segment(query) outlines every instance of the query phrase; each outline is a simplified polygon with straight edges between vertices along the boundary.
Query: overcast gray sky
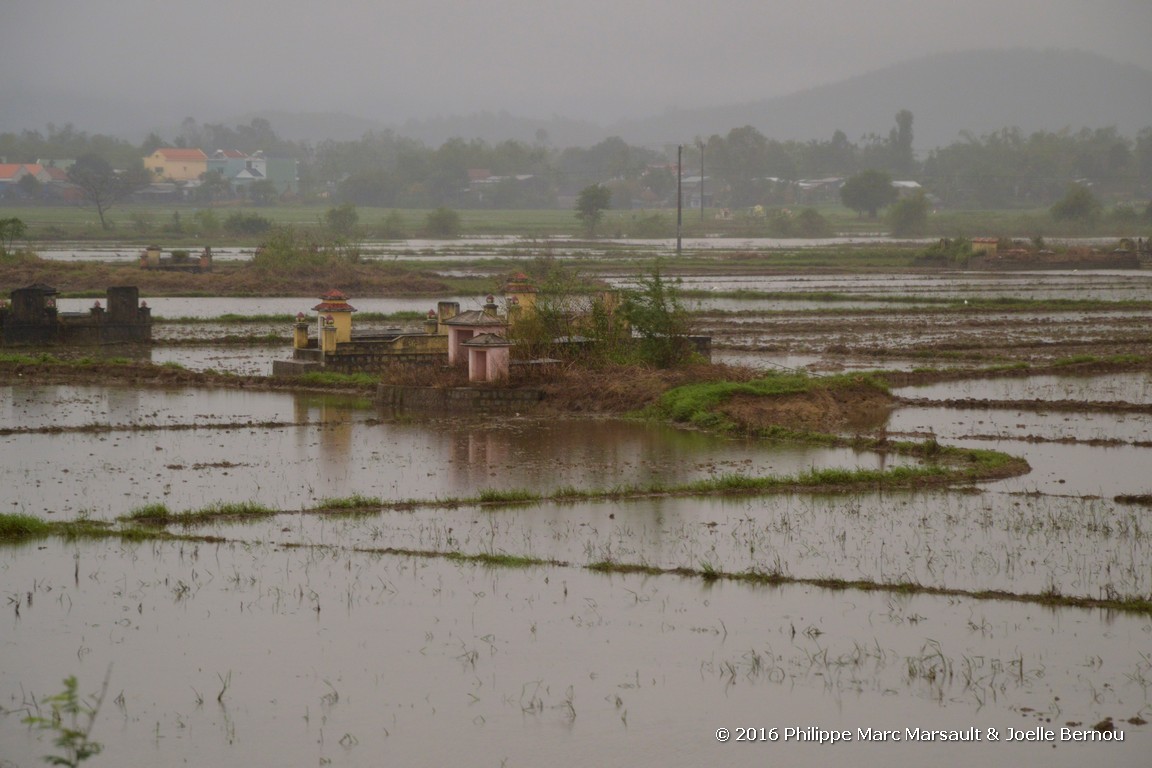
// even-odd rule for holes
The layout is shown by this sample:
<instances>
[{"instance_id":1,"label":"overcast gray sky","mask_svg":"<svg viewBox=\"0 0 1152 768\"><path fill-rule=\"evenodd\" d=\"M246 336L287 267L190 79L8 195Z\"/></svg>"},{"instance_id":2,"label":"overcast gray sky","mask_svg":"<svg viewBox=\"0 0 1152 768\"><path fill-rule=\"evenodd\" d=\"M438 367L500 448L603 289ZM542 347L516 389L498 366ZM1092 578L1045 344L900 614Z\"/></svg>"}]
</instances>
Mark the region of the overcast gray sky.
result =
<instances>
[{"instance_id":1,"label":"overcast gray sky","mask_svg":"<svg viewBox=\"0 0 1152 768\"><path fill-rule=\"evenodd\" d=\"M656 113L669 106L694 107L758 100L842 79L932 52L994 47L1065 48L1091 51L1152 70L1152 0L663 0L75 0L0 0L0 69L4 88L52 93L81 92L115 100L143 95L185 107L185 113L206 120L258 109L337 110L387 120L502 109L531 118L558 115L601 122Z\"/></svg>"}]
</instances>

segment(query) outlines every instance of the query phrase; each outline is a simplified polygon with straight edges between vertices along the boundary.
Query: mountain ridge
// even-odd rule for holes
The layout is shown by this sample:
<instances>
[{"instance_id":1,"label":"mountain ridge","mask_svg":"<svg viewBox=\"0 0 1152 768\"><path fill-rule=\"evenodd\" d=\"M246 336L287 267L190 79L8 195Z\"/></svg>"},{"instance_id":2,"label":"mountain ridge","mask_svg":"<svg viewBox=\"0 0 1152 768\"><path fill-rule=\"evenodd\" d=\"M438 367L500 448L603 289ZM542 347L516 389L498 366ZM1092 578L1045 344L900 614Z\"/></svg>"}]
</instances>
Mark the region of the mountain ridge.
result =
<instances>
[{"instance_id":1,"label":"mountain ridge","mask_svg":"<svg viewBox=\"0 0 1152 768\"><path fill-rule=\"evenodd\" d=\"M482 139L491 143L512 139L533 143L541 140L553 146L590 146L610 136L619 136L629 143L650 146L674 145L751 124L767 137L780 140L827 140L840 129L854 142L869 134L886 136L898 111L908 109L915 115L915 147L920 153L961 140L965 132L978 136L1014 126L1026 134L1041 130L1057 131L1116 127L1122 135L1133 137L1144 127L1152 127L1152 72L1093 53L1051 49L984 49L931 55L899 63L847 79L785 95L719 107L668 109L653 117L602 123L557 116L547 119L523 117L500 111L407 120L402 123L377 123L377 128L438 146L450 138Z\"/></svg>"},{"instance_id":2,"label":"mountain ridge","mask_svg":"<svg viewBox=\"0 0 1152 768\"><path fill-rule=\"evenodd\" d=\"M735 127L751 124L771 139L827 139L840 129L853 141L869 133L886 135L898 110L907 109L915 114L915 147L921 151L958 141L965 131L976 136L1015 126L1025 133L1114 126L1124 135L1133 136L1142 128L1152 126L1152 72L1090 53L1078 51L1011 49L990 49L928 55L830 84L778 97L707 110L682 110L653 119L620 123L612 127L627 141L643 136L659 141L661 130L668 136L683 136L694 123L704 128L686 136L722 134ZM949 77L963 69L963 78Z\"/></svg>"},{"instance_id":3,"label":"mountain ridge","mask_svg":"<svg viewBox=\"0 0 1152 768\"><path fill-rule=\"evenodd\" d=\"M480 139L494 144L509 139L558 147L590 146L612 135L641 146L670 146L751 124L771 140L827 140L839 129L853 142L870 134L886 136L899 109L914 113L914 147L920 153L961 140L966 133L978 136L1014 126L1025 133L1114 127L1130 138L1152 123L1152 71L1089 52L1051 49L986 49L934 54L898 63L836 82L785 95L708 108L671 108L651 117L602 123L567 116L527 117L500 110L389 122L336 111L249 110L239 116L203 115L200 123L246 124L256 117L268 119L279 136L294 141L355 140L369 131L389 131L437 147L449 138ZM0 87L0 132L34 130L51 122L95 133L108 133L139 141L152 129L171 141L192 105L133 102L122 95L115 100L115 115L100 113L99 106L110 102L85 93L55 99L49 94L20 92Z\"/></svg>"}]
</instances>

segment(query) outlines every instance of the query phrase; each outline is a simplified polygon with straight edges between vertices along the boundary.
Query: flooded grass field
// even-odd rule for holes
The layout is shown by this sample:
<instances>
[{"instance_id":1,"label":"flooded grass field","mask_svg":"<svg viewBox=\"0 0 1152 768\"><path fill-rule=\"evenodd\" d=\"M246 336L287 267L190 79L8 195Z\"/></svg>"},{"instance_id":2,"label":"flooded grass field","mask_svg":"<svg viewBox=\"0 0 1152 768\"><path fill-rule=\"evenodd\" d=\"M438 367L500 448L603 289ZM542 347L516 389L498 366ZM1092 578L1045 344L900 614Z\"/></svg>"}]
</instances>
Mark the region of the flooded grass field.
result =
<instances>
[{"instance_id":1,"label":"flooded grass field","mask_svg":"<svg viewBox=\"0 0 1152 768\"><path fill-rule=\"evenodd\" d=\"M719 352L767 369L941 371L939 381L894 387L895 407L881 427L886 437L1005 452L1026 459L1032 471L1003 479L914 488L650 491L700 481L919 466L920 459L878 450L716 435L642 421L600 418L428 416L384 411L370 400L256 390L7 383L0 385L0 511L52 521L91 521L88 532L48 535L0 549L0 766L31 766L53 751L51 736L24 725L73 674L85 696L108 686L92 736L105 747L91 765L675 765L971 764L1145 766L1152 743L1152 475L1152 375L1146 366L1114 371L1027 369L1073 351L1148 357L1148 336L1125 310L1042 315L982 311L959 320L894 311L843 316L831 305L827 311L715 319ZM201 346L156 346L151 360L240 373L286 347L219 345L208 323ZM259 506L261 515L186 515L145 526L132 512L151 505L192 512L233 503ZM967 277L974 296L1012 293L1022 280ZM1029 292L1064 292L1069 275L1028 275ZM1077 277L1102 294L1145 276ZM964 357L930 338L996 355ZM1041 328L1057 349L1037 346Z\"/></svg>"},{"instance_id":2,"label":"flooded grass field","mask_svg":"<svg viewBox=\"0 0 1152 768\"><path fill-rule=\"evenodd\" d=\"M864 765L943 763L975 757L1021 765L1076 765L1095 758L1111 765L1139 765L1151 741L1147 728L1131 724L1145 705L1152 661L1146 654L1148 619L964 599L840 593L805 587L772 588L638 575L604 575L557 567L508 569L446 560L349 552L337 547L284 548L266 544L149 544L132 547L83 544L12 549L4 558L5 582L19 588L24 607L7 636L37 636L37 642L5 643L5 670L10 707L28 706L36 694L54 690L57 665L79 668L93 685L110 669L109 693L97 734L109 744L101 759L123 766L194 764L533 765L554 761L559 751L570 765L687 765L710 761L749 766L771 761L814 766L845 758ZM993 731L1002 742L818 743L798 740L797 732L848 730L855 739L859 728ZM1012 730L1086 733L1108 721L1124 742L1007 742ZM37 748L6 723L8 758L32 765ZM720 727L753 741L718 743ZM767 741L772 729L795 729L786 741Z\"/></svg>"}]
</instances>

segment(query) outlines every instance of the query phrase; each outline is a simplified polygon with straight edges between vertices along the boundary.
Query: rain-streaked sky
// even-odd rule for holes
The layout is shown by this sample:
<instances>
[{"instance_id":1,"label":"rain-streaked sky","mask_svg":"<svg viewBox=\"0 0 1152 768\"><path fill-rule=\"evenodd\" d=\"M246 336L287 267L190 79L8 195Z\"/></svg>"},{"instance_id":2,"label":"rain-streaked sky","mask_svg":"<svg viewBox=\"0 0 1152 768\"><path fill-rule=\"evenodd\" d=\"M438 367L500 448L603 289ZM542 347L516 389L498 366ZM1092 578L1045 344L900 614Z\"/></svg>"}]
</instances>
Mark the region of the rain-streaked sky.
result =
<instances>
[{"instance_id":1,"label":"rain-streaked sky","mask_svg":"<svg viewBox=\"0 0 1152 768\"><path fill-rule=\"evenodd\" d=\"M764 99L836 81L933 52L1006 47L1079 49L1152 69L1152 0L665 0L92 0L0 0L0 91L34 91L64 103L77 93L117 102L144 97L206 120L254 110L339 111L390 121L497 109L529 117L563 116L600 122L659 113L669 107L711 106Z\"/></svg>"}]
</instances>

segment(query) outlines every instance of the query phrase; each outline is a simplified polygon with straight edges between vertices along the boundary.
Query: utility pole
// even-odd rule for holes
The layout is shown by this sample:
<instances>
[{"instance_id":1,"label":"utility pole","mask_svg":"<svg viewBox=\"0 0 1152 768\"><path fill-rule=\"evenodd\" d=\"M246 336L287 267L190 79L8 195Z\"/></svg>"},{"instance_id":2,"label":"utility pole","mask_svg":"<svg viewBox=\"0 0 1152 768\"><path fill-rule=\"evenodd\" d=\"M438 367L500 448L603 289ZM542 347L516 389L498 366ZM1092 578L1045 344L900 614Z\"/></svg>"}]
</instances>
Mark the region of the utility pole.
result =
<instances>
[{"instance_id":1,"label":"utility pole","mask_svg":"<svg viewBox=\"0 0 1152 768\"><path fill-rule=\"evenodd\" d=\"M683 145L678 145L677 164L677 239L676 252L678 258L681 255L682 245L682 157Z\"/></svg>"},{"instance_id":2,"label":"utility pole","mask_svg":"<svg viewBox=\"0 0 1152 768\"><path fill-rule=\"evenodd\" d=\"M700 183L699 187L700 209L700 219L702 223L705 217L704 188L704 144L702 140L699 140L700 160Z\"/></svg>"}]
</instances>

